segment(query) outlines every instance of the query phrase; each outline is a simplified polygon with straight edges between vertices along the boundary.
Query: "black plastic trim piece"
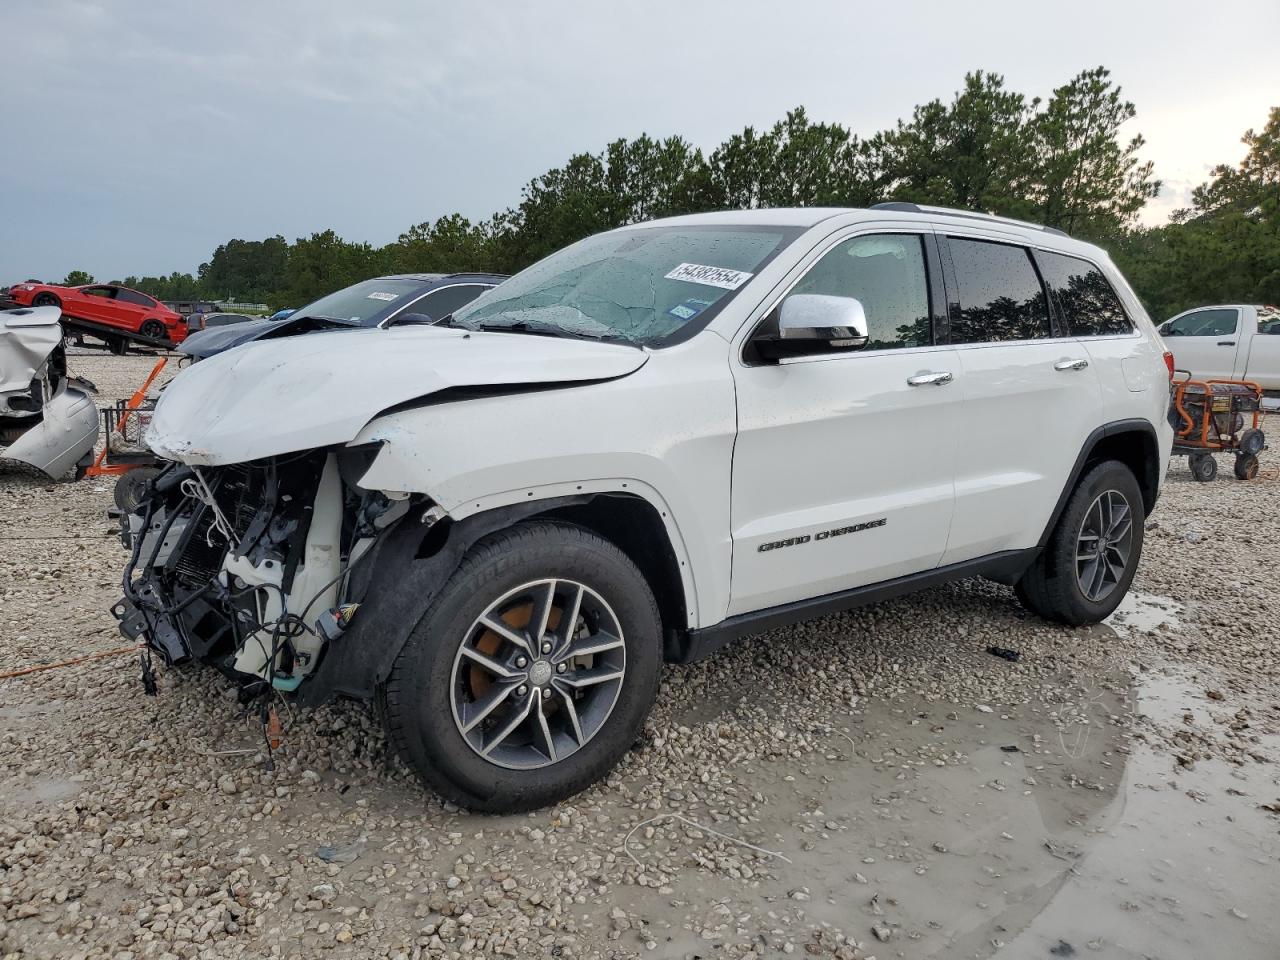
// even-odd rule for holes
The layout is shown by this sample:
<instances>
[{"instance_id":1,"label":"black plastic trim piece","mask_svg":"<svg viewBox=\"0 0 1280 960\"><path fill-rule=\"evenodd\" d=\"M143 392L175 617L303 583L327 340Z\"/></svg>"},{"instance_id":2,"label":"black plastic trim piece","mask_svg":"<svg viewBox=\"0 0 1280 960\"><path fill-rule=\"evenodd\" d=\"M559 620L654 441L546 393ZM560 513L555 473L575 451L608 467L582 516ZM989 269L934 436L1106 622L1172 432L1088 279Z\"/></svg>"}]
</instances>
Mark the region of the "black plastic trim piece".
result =
<instances>
[{"instance_id":1,"label":"black plastic trim piece","mask_svg":"<svg viewBox=\"0 0 1280 960\"><path fill-rule=\"evenodd\" d=\"M1003 582L1014 582L1039 554L1039 547L1030 549L1006 551L836 593L794 602L732 617L709 627L691 630L668 656L672 662L689 663L707 656L737 638L868 604L881 602L954 580L983 576Z\"/></svg>"}]
</instances>

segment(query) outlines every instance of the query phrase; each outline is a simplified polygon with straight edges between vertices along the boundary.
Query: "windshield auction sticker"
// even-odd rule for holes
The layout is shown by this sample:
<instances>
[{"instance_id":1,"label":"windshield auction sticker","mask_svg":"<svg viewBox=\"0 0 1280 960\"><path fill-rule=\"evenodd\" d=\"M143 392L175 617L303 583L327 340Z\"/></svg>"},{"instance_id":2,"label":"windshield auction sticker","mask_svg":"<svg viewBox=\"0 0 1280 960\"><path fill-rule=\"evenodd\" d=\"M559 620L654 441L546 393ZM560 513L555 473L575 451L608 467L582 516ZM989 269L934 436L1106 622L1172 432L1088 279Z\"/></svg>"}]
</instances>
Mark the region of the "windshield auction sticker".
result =
<instances>
[{"instance_id":1,"label":"windshield auction sticker","mask_svg":"<svg viewBox=\"0 0 1280 960\"><path fill-rule=\"evenodd\" d=\"M678 280L712 286L729 290L736 290L754 275L751 273L725 268L686 263L682 263L664 276L668 279Z\"/></svg>"},{"instance_id":2,"label":"windshield auction sticker","mask_svg":"<svg viewBox=\"0 0 1280 960\"><path fill-rule=\"evenodd\" d=\"M392 301L396 299L398 295L394 293L375 291L367 295L367 299L373 299L383 301Z\"/></svg>"}]
</instances>

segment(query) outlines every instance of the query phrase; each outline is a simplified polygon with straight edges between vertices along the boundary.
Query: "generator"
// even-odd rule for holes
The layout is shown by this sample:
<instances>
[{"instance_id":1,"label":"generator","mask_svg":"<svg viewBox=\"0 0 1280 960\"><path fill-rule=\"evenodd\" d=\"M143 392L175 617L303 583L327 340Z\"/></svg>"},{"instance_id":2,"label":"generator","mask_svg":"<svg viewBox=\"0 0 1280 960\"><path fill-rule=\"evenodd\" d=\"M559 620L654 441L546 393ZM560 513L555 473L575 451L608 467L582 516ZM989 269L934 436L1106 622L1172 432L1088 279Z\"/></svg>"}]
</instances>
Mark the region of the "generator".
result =
<instances>
[{"instance_id":1,"label":"generator","mask_svg":"<svg viewBox=\"0 0 1280 960\"><path fill-rule=\"evenodd\" d=\"M1252 381L1219 379L1196 380L1188 371L1177 370L1171 386L1170 422L1175 432L1173 455L1187 455L1190 470L1196 481L1209 482L1216 478L1218 467L1214 452L1230 452L1235 454L1234 473L1239 480L1250 480L1257 476L1259 465L1258 456L1266 446L1265 435L1260 428L1263 390Z\"/></svg>"}]
</instances>

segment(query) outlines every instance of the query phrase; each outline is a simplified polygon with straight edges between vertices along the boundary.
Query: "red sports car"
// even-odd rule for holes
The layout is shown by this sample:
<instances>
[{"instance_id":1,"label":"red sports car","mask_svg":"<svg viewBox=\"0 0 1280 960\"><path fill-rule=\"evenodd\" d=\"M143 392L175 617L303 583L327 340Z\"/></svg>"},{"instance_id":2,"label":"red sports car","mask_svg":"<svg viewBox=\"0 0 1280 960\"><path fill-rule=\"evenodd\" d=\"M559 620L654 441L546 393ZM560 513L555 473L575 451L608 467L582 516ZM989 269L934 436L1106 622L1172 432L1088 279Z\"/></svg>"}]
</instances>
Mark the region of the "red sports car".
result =
<instances>
[{"instance_id":1,"label":"red sports car","mask_svg":"<svg viewBox=\"0 0 1280 960\"><path fill-rule=\"evenodd\" d=\"M9 288L8 297L23 306L59 306L66 317L83 320L105 327L110 327L156 339L166 339L175 344L187 336L187 320L148 295L122 286L107 284L95 284L73 287L34 283L18 283Z\"/></svg>"}]
</instances>

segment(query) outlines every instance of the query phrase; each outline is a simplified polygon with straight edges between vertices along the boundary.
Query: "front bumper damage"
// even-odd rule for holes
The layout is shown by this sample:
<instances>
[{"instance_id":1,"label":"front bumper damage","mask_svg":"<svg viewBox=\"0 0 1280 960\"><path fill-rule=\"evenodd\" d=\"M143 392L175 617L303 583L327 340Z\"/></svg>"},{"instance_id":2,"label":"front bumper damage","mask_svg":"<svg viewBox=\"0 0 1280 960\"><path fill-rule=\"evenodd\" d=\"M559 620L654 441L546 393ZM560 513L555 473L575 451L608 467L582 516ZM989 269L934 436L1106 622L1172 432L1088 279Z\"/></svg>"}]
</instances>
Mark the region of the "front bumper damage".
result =
<instances>
[{"instance_id":1,"label":"front bumper damage","mask_svg":"<svg viewBox=\"0 0 1280 960\"><path fill-rule=\"evenodd\" d=\"M293 691L316 670L330 641L352 617L350 608L333 618L347 594L347 574L386 529L406 512L409 503L362 490L345 481L339 453L324 450L221 468L196 468L174 464L156 478L138 511L125 517L122 535L131 554L123 578L124 597L111 609L124 636L144 642L170 665L195 660L213 665L245 687ZM343 451L349 461L361 451Z\"/></svg>"}]
</instances>

